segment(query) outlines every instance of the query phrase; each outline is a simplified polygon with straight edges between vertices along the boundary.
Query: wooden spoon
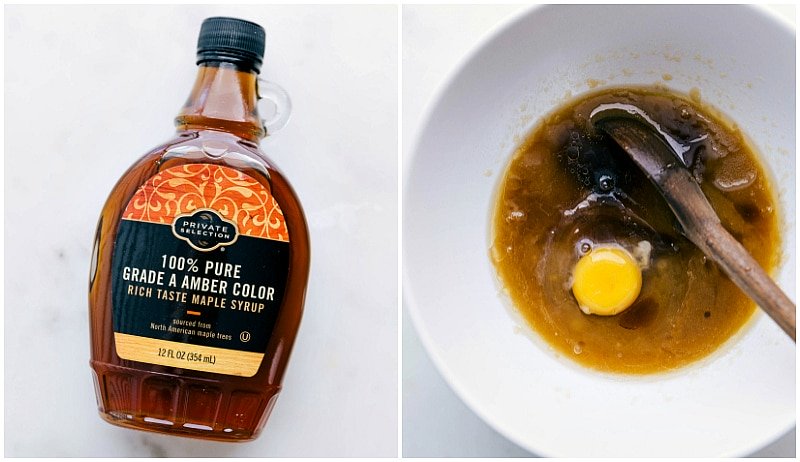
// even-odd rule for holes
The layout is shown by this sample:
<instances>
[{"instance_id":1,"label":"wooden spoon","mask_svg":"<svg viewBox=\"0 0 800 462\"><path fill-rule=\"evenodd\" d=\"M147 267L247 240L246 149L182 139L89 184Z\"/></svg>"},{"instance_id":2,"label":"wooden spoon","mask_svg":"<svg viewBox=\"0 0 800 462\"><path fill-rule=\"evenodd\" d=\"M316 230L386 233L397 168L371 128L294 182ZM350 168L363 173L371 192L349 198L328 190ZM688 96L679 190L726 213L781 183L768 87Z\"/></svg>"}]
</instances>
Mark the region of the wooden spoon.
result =
<instances>
[{"instance_id":1,"label":"wooden spoon","mask_svg":"<svg viewBox=\"0 0 800 462\"><path fill-rule=\"evenodd\" d=\"M682 156L685 150L642 110L636 106L625 104L604 104L597 107L590 116L591 122L598 128L609 134L644 172L663 196L678 220L684 235L721 267L734 283L748 295L796 342L796 306L765 272L742 245L725 229L698 184L690 174Z\"/></svg>"}]
</instances>

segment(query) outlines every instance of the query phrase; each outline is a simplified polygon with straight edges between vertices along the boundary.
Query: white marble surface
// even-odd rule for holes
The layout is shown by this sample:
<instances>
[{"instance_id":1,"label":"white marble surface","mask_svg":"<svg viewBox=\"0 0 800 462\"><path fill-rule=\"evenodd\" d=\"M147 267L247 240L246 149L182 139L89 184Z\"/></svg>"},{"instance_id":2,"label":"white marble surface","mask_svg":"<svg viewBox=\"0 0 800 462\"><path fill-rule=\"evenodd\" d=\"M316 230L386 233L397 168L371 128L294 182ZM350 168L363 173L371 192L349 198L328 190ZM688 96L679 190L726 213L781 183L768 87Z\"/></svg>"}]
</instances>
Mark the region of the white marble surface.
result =
<instances>
[{"instance_id":1,"label":"white marble surface","mask_svg":"<svg viewBox=\"0 0 800 462\"><path fill-rule=\"evenodd\" d=\"M402 452L405 457L528 457L535 456L502 436L487 425L457 397L435 368L421 344L408 315L403 313L403 330L402 424L403 430ZM446 6L406 5L403 9L403 80L402 84L403 126L402 136L404 161L408 160L423 113L437 89L471 49L486 35L526 7L518 5L450 5ZM793 457L796 452L796 431L792 430L773 443L752 455L758 457ZM791 4L772 8L794 24L795 8Z\"/></svg>"},{"instance_id":2,"label":"white marble surface","mask_svg":"<svg viewBox=\"0 0 800 462\"><path fill-rule=\"evenodd\" d=\"M5 456L394 456L397 452L397 6L94 6L5 6L5 397ZM194 49L201 20L211 15L230 15L257 21L267 29L267 51L262 76L283 85L293 98L294 114L287 128L262 144L292 182L306 210L312 237L312 267L305 313L280 398L262 436L256 442L240 444L216 443L150 434L111 426L98 417L89 365L89 341L86 294L91 243L99 211L111 187L134 160L173 134L172 119L187 97L195 76Z\"/></svg>"}]
</instances>

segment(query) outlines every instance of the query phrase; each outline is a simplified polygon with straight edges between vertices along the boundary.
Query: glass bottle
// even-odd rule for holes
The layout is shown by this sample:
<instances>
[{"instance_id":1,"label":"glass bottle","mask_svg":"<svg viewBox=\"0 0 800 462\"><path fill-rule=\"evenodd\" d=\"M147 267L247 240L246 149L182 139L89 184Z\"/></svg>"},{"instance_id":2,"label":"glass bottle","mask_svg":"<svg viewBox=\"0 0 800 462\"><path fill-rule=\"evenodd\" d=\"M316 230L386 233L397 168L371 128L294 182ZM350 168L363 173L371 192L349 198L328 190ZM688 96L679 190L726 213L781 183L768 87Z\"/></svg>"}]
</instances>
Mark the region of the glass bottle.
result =
<instances>
[{"instance_id":1,"label":"glass bottle","mask_svg":"<svg viewBox=\"0 0 800 462\"><path fill-rule=\"evenodd\" d=\"M302 315L310 258L308 231L302 207L289 182L257 145L268 132L258 114L258 78L264 50L264 29L254 23L231 18L209 18L203 22L198 43L198 75L188 100L176 119L177 137L147 153L125 172L109 195L97 225L90 272L89 305L91 336L91 363L100 415L108 422L125 427L215 440L244 441L255 439L263 427L277 397Z\"/></svg>"}]
</instances>

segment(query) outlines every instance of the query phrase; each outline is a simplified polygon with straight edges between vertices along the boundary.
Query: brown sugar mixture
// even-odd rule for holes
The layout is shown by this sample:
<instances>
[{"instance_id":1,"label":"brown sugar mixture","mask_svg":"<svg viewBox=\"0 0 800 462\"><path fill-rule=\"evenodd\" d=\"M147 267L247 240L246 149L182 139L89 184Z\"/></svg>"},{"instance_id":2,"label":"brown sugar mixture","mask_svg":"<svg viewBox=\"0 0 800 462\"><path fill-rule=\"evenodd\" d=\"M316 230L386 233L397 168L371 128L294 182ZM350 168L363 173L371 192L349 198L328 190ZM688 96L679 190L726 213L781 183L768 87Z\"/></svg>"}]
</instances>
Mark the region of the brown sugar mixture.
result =
<instances>
[{"instance_id":1,"label":"brown sugar mixture","mask_svg":"<svg viewBox=\"0 0 800 462\"><path fill-rule=\"evenodd\" d=\"M638 106L685 148L684 159L724 225L769 273L778 263L780 241L775 196L757 156L740 131L713 108L700 104L699 97L679 94L661 87L607 88L570 101L545 117L516 151L507 168L499 186L492 223L493 237L491 256L500 278L514 304L533 329L560 353L588 367L604 371L641 374L672 370L709 355L741 328L753 314L756 306L680 232L676 220L656 189L608 136L594 129L588 121L592 110L603 103L624 103ZM597 248L623 249L641 271L641 290L631 305L615 315L585 314L573 294L574 270L579 260Z\"/></svg>"}]
</instances>

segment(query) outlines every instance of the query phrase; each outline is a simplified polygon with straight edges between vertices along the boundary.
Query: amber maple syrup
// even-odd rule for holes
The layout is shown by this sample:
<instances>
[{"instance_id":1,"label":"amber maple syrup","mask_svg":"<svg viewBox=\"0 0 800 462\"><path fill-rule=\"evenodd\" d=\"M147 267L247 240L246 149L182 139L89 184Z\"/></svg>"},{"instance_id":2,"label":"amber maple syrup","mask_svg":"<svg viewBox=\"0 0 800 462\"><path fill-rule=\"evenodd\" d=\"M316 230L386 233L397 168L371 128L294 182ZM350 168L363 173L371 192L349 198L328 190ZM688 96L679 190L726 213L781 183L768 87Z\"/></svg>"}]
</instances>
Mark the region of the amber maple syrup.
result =
<instances>
[{"instance_id":1,"label":"amber maple syrup","mask_svg":"<svg viewBox=\"0 0 800 462\"><path fill-rule=\"evenodd\" d=\"M177 137L145 154L120 178L103 207L97 227L90 274L89 298L91 333L91 361L100 416L112 424L144 430L216 440L243 441L254 439L264 426L278 395L302 315L310 258L308 230L300 202L286 179L257 145L267 132L257 110L258 79L264 48L264 30L254 23L230 18L208 18L203 24L198 42L198 77L187 103L176 118Z\"/></svg>"}]
</instances>

